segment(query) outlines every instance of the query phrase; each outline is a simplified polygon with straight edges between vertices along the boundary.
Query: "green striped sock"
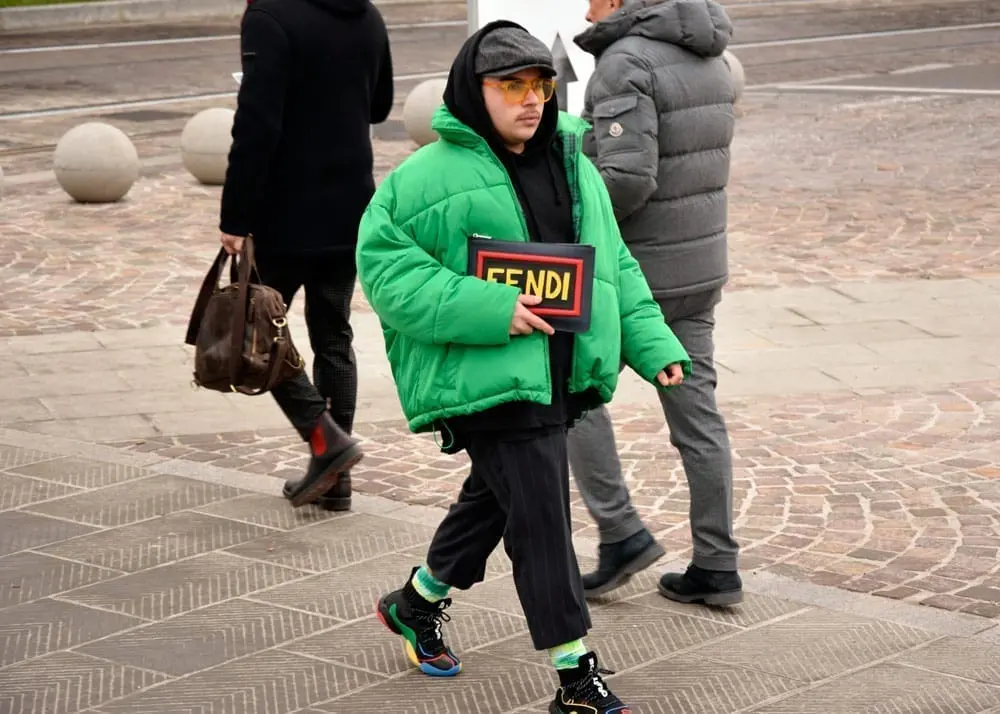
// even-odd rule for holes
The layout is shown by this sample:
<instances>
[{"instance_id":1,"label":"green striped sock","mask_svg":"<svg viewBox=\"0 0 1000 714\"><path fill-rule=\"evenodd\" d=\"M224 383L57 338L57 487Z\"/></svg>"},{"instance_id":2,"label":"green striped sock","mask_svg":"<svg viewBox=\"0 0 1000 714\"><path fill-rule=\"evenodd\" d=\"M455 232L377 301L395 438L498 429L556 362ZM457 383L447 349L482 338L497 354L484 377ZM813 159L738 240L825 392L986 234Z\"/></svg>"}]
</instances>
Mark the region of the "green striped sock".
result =
<instances>
[{"instance_id":1,"label":"green striped sock","mask_svg":"<svg viewBox=\"0 0 1000 714\"><path fill-rule=\"evenodd\" d=\"M450 590L450 586L436 579L431 572L426 566L421 566L414 575L411 582L417 593L423 598L429 602L434 603L441 601L447 596Z\"/></svg>"},{"instance_id":2,"label":"green striped sock","mask_svg":"<svg viewBox=\"0 0 1000 714\"><path fill-rule=\"evenodd\" d=\"M548 650L552 664L558 670L565 670L574 669L579 666L579 658L587 654L587 652L582 639L558 646Z\"/></svg>"}]
</instances>

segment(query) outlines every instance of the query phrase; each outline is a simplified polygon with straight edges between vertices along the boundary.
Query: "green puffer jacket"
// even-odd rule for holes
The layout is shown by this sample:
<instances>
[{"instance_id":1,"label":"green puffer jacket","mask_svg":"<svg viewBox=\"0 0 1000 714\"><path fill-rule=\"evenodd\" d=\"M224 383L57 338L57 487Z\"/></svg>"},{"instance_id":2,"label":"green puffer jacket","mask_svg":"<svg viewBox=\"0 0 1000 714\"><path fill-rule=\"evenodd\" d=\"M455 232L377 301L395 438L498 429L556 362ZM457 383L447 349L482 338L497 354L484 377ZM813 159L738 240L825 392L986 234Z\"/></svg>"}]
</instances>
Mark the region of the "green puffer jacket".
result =
<instances>
[{"instance_id":1,"label":"green puffer jacket","mask_svg":"<svg viewBox=\"0 0 1000 714\"><path fill-rule=\"evenodd\" d=\"M527 240L527 225L509 175L486 141L441 106L431 123L442 139L416 151L381 183L361 221L356 255L359 283L382 324L387 353L405 416L413 432L432 431L439 420L478 412L509 401L552 402L547 335L508 335L519 288L467 276L468 238L475 234L506 240ZM561 112L557 135L562 142L573 205L574 226L580 243L595 245L596 259L590 330L575 337L571 393L594 389L605 403L611 400L617 384L621 359L647 381L658 385L655 375L670 364L680 363L686 375L690 374L690 358L665 322L638 265L622 241L606 189L595 166L580 152L586 122Z\"/></svg>"}]
</instances>

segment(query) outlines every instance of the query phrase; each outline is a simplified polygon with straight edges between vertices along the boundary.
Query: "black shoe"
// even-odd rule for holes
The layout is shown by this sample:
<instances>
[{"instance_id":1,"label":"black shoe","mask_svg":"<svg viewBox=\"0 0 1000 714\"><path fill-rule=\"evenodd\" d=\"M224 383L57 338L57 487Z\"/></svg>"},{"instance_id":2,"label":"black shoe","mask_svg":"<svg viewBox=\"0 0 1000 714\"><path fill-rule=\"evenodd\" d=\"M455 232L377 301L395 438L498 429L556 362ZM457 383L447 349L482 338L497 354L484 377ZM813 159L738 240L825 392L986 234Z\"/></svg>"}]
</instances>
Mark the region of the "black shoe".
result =
<instances>
[{"instance_id":1,"label":"black shoe","mask_svg":"<svg viewBox=\"0 0 1000 714\"><path fill-rule=\"evenodd\" d=\"M324 412L314 429L310 438L310 445L312 454L306 474L298 483L298 489L292 493L289 499L293 507L298 507L315 501L337 485L341 474L348 471L361 460L363 454L357 442L338 426L328 412Z\"/></svg>"},{"instance_id":2,"label":"black shoe","mask_svg":"<svg viewBox=\"0 0 1000 714\"><path fill-rule=\"evenodd\" d=\"M343 472L336 484L322 496L315 500L315 504L327 511L350 511L352 502L351 472ZM284 498L291 499L293 495L301 486L302 480L287 480L283 488Z\"/></svg>"},{"instance_id":3,"label":"black shoe","mask_svg":"<svg viewBox=\"0 0 1000 714\"><path fill-rule=\"evenodd\" d=\"M437 603L429 603L417 593L412 584L412 575L418 568L414 568L411 578L404 587L381 598L377 606L377 614L381 622L392 632L404 638L404 650L410 662L426 674L437 677L448 677L458 675L462 669L461 662L444 643L441 630L442 624L450 619L444 611L451 605L451 599L447 598Z\"/></svg>"},{"instance_id":4,"label":"black shoe","mask_svg":"<svg viewBox=\"0 0 1000 714\"><path fill-rule=\"evenodd\" d=\"M742 581L737 571L708 571L691 564L684 573L667 573L662 576L658 588L661 595L673 601L684 603L701 603L711 606L725 606L738 604L743 601Z\"/></svg>"},{"instance_id":5,"label":"black shoe","mask_svg":"<svg viewBox=\"0 0 1000 714\"><path fill-rule=\"evenodd\" d=\"M630 708L622 703L610 690L602 678L601 674L613 674L613 672L599 668L596 655L592 652L580 657L578 667L572 670L559 670L561 686L557 692L554 700L549 707L550 714L630 714Z\"/></svg>"},{"instance_id":6,"label":"black shoe","mask_svg":"<svg viewBox=\"0 0 1000 714\"><path fill-rule=\"evenodd\" d=\"M665 551L647 530L645 529L623 541L611 544L600 544L598 551L599 560L596 571L583 575L584 597L591 598L602 595L626 584L632 576L647 568L665 555Z\"/></svg>"}]
</instances>

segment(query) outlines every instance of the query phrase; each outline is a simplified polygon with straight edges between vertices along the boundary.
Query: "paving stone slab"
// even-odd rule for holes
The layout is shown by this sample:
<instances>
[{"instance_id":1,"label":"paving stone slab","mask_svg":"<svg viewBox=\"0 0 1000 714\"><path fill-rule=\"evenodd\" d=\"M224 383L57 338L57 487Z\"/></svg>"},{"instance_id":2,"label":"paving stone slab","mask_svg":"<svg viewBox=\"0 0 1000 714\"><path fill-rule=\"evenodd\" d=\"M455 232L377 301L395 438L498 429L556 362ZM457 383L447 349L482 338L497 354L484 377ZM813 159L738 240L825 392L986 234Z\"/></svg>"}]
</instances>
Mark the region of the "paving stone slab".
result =
<instances>
[{"instance_id":1,"label":"paving stone slab","mask_svg":"<svg viewBox=\"0 0 1000 714\"><path fill-rule=\"evenodd\" d=\"M806 685L794 680L684 654L672 657L607 679L609 685L618 697L631 707L633 711L645 714L729 714L741 711L774 697L799 690Z\"/></svg>"},{"instance_id":2,"label":"paving stone slab","mask_svg":"<svg viewBox=\"0 0 1000 714\"><path fill-rule=\"evenodd\" d=\"M97 529L86 525L33 514L21 511L5 511L0 514L0 556L15 553L21 550L40 546L92 532Z\"/></svg>"},{"instance_id":3,"label":"paving stone slab","mask_svg":"<svg viewBox=\"0 0 1000 714\"><path fill-rule=\"evenodd\" d=\"M164 675L102 661L80 654L61 652L34 661L18 664L0 671L0 712L15 714L74 714L141 690L165 680Z\"/></svg>"},{"instance_id":4,"label":"paving stone slab","mask_svg":"<svg viewBox=\"0 0 1000 714\"><path fill-rule=\"evenodd\" d=\"M249 601L237 598L82 646L78 651L100 658L178 676L190 674L312 634L335 625L336 621L322 616Z\"/></svg>"},{"instance_id":5,"label":"paving stone slab","mask_svg":"<svg viewBox=\"0 0 1000 714\"><path fill-rule=\"evenodd\" d=\"M910 665L937 672L975 680L1000 687L1000 643L992 644L959 638L945 638L895 659L894 663Z\"/></svg>"},{"instance_id":6,"label":"paving stone slab","mask_svg":"<svg viewBox=\"0 0 1000 714\"><path fill-rule=\"evenodd\" d=\"M198 513L184 512L172 513L119 528L108 530L41 548L40 552L127 572L133 573L177 560L235 545L274 532L267 528Z\"/></svg>"},{"instance_id":7,"label":"paving stone slab","mask_svg":"<svg viewBox=\"0 0 1000 714\"><path fill-rule=\"evenodd\" d=\"M935 639L934 634L889 622L850 616L828 611L809 611L736 635L723 642L709 644L696 650L697 655L724 663L757 669L763 672L807 682L815 682L905 651Z\"/></svg>"},{"instance_id":8,"label":"paving stone slab","mask_svg":"<svg viewBox=\"0 0 1000 714\"><path fill-rule=\"evenodd\" d=\"M196 712L200 714L273 714L277 712L295 712L318 702L325 701L371 684L378 679L375 675L290 653L271 650L231 662L101 706L103 714L177 714L181 712Z\"/></svg>"},{"instance_id":9,"label":"paving stone slab","mask_svg":"<svg viewBox=\"0 0 1000 714\"><path fill-rule=\"evenodd\" d=\"M304 576L303 572L266 563L236 557L220 552L213 552L193 558L61 594L60 599L128 614L148 620L159 620L260 590Z\"/></svg>"},{"instance_id":10,"label":"paving stone slab","mask_svg":"<svg viewBox=\"0 0 1000 714\"><path fill-rule=\"evenodd\" d=\"M150 476L152 472L133 466L110 463L73 457L66 457L10 468L9 472L85 489L92 489L105 487Z\"/></svg>"},{"instance_id":11,"label":"paving stone slab","mask_svg":"<svg viewBox=\"0 0 1000 714\"><path fill-rule=\"evenodd\" d=\"M595 651L605 667L614 670L628 669L666 657L676 652L708 643L718 638L741 632L739 628L699 618L676 615L624 603L591 610L593 625L585 640L587 646ZM515 661L545 663L545 652L535 652L529 636L519 636L489 647L490 654Z\"/></svg>"},{"instance_id":12,"label":"paving stone slab","mask_svg":"<svg viewBox=\"0 0 1000 714\"><path fill-rule=\"evenodd\" d=\"M754 328L753 332L779 346L788 347L827 345L835 345L843 343L862 343L925 338L929 334L903 321L893 320L884 320L844 325L817 325L794 327Z\"/></svg>"},{"instance_id":13,"label":"paving stone slab","mask_svg":"<svg viewBox=\"0 0 1000 714\"><path fill-rule=\"evenodd\" d=\"M345 625L284 647L283 649L363 669L385 676L395 675L414 669L404 654L404 640L392 633L374 616L363 620ZM460 603L447 610L451 620L444 625L443 633L449 646L464 660L469 651L479 647L493 655L497 641L528 631L525 619Z\"/></svg>"},{"instance_id":14,"label":"paving stone slab","mask_svg":"<svg viewBox=\"0 0 1000 714\"><path fill-rule=\"evenodd\" d=\"M316 507L290 508L287 499L259 494L251 494L224 501L220 501L193 509L198 512L284 531L291 530L336 518L339 514Z\"/></svg>"},{"instance_id":15,"label":"paving stone slab","mask_svg":"<svg viewBox=\"0 0 1000 714\"><path fill-rule=\"evenodd\" d=\"M28 449L4 444L0 444L0 470L7 470L25 465L57 458L58 454L44 452L33 449Z\"/></svg>"},{"instance_id":16,"label":"paving stone slab","mask_svg":"<svg viewBox=\"0 0 1000 714\"><path fill-rule=\"evenodd\" d=\"M29 507L30 512L50 515L96 526L112 527L124 525L221 500L232 498L242 494L238 489L180 477L161 475L108 487Z\"/></svg>"},{"instance_id":17,"label":"paving stone slab","mask_svg":"<svg viewBox=\"0 0 1000 714\"><path fill-rule=\"evenodd\" d=\"M330 616L345 622L371 616L374 612L375 604L382 595L402 587L411 571L413 562L401 554L388 554L280 586L255 594L253 599L284 606Z\"/></svg>"},{"instance_id":18,"label":"paving stone slab","mask_svg":"<svg viewBox=\"0 0 1000 714\"><path fill-rule=\"evenodd\" d=\"M73 487L19 476L9 473L0 473L0 512L21 507L25 505L56 498L79 491L80 490Z\"/></svg>"},{"instance_id":19,"label":"paving stone slab","mask_svg":"<svg viewBox=\"0 0 1000 714\"><path fill-rule=\"evenodd\" d=\"M289 532L271 535L228 549L230 553L304 570L323 571L341 567L389 553L429 540L433 533L432 528L391 519L365 515L347 515L315 525Z\"/></svg>"},{"instance_id":20,"label":"paving stone slab","mask_svg":"<svg viewBox=\"0 0 1000 714\"><path fill-rule=\"evenodd\" d=\"M463 657L463 673L444 682L415 671L377 684L371 687L332 701L314 706L314 709L337 714L345 714L349 712L384 711L390 702L394 714L493 714L512 711L542 699L553 697L559 683L550 668L505 661L483 653L475 652Z\"/></svg>"},{"instance_id":21,"label":"paving stone slab","mask_svg":"<svg viewBox=\"0 0 1000 714\"><path fill-rule=\"evenodd\" d=\"M101 581L118 577L123 573L81 563L50 557L38 553L23 552L0 558L0 609L28 602Z\"/></svg>"},{"instance_id":22,"label":"paving stone slab","mask_svg":"<svg viewBox=\"0 0 1000 714\"><path fill-rule=\"evenodd\" d=\"M805 610L808 607L792 601L745 593L743 602L738 605L730 607L710 607L698 604L683 604L672 601L655 592L628 600L632 604L679 615L702 618L740 627L752 627Z\"/></svg>"},{"instance_id":23,"label":"paving stone slab","mask_svg":"<svg viewBox=\"0 0 1000 714\"><path fill-rule=\"evenodd\" d=\"M832 711L856 712L860 713L891 712L898 714L922 714L926 712L939 712L943 714L980 714L1000 705L1000 688L924 670L886 664L851 674L800 694L749 710L755 714L827 714Z\"/></svg>"},{"instance_id":24,"label":"paving stone slab","mask_svg":"<svg viewBox=\"0 0 1000 714\"><path fill-rule=\"evenodd\" d=\"M57 600L43 599L34 602L0 610L0 668L105 637L141 624L141 620L129 616L101 611Z\"/></svg>"}]
</instances>

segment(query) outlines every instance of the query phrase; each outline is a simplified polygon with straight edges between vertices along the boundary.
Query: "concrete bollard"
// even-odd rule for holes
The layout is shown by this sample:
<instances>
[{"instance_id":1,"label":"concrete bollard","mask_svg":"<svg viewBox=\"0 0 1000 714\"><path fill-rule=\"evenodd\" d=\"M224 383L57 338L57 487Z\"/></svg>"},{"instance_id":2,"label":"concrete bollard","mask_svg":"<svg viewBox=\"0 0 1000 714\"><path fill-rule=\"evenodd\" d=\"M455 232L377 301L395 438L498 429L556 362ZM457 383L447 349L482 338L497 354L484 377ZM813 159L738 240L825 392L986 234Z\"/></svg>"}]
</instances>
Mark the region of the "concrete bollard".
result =
<instances>
[{"instance_id":1,"label":"concrete bollard","mask_svg":"<svg viewBox=\"0 0 1000 714\"><path fill-rule=\"evenodd\" d=\"M432 143L438 139L438 134L431 129L431 120L434 114L443 102L443 94L448 81L443 78L427 80L416 86L408 95L403 106L403 116L404 126L410 138L420 146Z\"/></svg>"},{"instance_id":2,"label":"concrete bollard","mask_svg":"<svg viewBox=\"0 0 1000 714\"><path fill-rule=\"evenodd\" d=\"M736 56L728 50L724 50L723 58L730 70L734 85L736 102L741 99L744 91L746 82L744 69L742 64Z\"/></svg>"},{"instance_id":3,"label":"concrete bollard","mask_svg":"<svg viewBox=\"0 0 1000 714\"><path fill-rule=\"evenodd\" d=\"M81 203L108 203L118 201L128 193L139 176L139 158L133 143L125 133L110 124L99 122L89 122L77 126L66 132L57 144L54 154L54 170L58 183L72 198Z\"/></svg>"},{"instance_id":4,"label":"concrete bollard","mask_svg":"<svg viewBox=\"0 0 1000 714\"><path fill-rule=\"evenodd\" d=\"M235 111L228 108L209 108L198 113L187 122L181 136L181 150L183 166L200 182L207 185L222 185L225 181L229 153L232 141L232 128Z\"/></svg>"}]
</instances>

